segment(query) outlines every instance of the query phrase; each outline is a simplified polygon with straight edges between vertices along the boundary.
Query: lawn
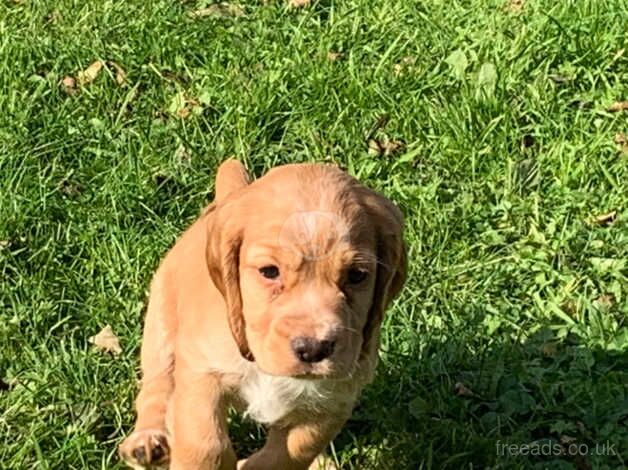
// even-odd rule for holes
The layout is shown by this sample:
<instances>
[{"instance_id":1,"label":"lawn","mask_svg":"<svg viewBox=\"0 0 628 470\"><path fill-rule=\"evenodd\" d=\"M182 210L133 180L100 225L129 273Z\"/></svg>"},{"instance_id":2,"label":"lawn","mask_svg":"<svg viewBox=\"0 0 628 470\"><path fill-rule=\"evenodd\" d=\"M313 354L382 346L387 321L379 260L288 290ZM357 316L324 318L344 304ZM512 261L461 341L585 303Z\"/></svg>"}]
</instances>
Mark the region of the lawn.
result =
<instances>
[{"instance_id":1,"label":"lawn","mask_svg":"<svg viewBox=\"0 0 628 470\"><path fill-rule=\"evenodd\" d=\"M345 0L321 0L303 8L291 8L282 0L247 2L216 8L203 1L1 0L0 9L0 469L121 469L115 448L132 426L142 322L149 280L162 255L211 198L217 163L236 155L258 176L281 162L333 161L398 203L405 214L410 273L405 289L386 316L378 375L329 451L344 469L623 468L628 464L628 146L628 72L627 0ZM241 456L263 443L263 430L234 416L231 435ZM88 339L109 324L121 342L121 354L98 351Z\"/></svg>"}]
</instances>

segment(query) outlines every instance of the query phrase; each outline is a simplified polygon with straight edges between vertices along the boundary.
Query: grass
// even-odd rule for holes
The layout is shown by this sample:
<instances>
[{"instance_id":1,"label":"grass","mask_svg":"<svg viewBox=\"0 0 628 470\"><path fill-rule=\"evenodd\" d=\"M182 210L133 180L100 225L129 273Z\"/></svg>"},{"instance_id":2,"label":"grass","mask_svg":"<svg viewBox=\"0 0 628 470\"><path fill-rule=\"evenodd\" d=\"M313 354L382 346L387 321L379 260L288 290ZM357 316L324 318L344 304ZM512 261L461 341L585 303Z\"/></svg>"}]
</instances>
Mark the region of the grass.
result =
<instances>
[{"instance_id":1,"label":"grass","mask_svg":"<svg viewBox=\"0 0 628 470\"><path fill-rule=\"evenodd\" d=\"M527 1L432 0L322 0L305 9L289 9L283 1L243 3L243 16L191 18L187 13L207 3L171 1L1 1L0 10L0 469L120 469L115 447L132 426L142 319L149 279L161 256L210 199L217 163L234 154L258 175L275 165L295 161L334 161L397 202L406 214L411 273L406 288L385 319L379 373L331 450L344 469L514 468L625 468L628 460L628 156L617 149L613 136L628 132L627 112L608 113L610 103L628 99L628 6L625 0ZM126 84L117 86L113 66L71 95L59 83L96 60L113 61L128 73ZM118 335L124 351L117 358L94 350L87 340L108 323ZM263 431L234 417L232 437L241 454L261 445ZM402 140L406 149L385 156L369 153L365 134L378 141ZM516 455L499 444L532 445L527 455ZM595 216L617 210L613 223L595 223ZM552 455L533 455L547 443L555 445ZM589 452L569 452L571 443L589 446ZM343 54L330 61L329 51Z\"/></svg>"}]
</instances>

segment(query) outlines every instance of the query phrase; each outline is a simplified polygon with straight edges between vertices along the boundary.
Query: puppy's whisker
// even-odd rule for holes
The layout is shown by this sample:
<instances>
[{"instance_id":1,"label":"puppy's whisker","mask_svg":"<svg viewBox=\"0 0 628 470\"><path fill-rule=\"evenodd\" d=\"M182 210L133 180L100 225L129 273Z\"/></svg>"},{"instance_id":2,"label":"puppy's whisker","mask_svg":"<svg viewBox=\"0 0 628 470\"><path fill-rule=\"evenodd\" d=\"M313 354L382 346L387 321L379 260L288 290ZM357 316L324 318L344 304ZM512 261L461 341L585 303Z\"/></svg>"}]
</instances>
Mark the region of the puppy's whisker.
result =
<instances>
[{"instance_id":1,"label":"puppy's whisker","mask_svg":"<svg viewBox=\"0 0 628 470\"><path fill-rule=\"evenodd\" d=\"M336 328L336 330L343 331L347 331L354 334L358 334L360 333L357 329L349 327L344 326L340 326Z\"/></svg>"}]
</instances>

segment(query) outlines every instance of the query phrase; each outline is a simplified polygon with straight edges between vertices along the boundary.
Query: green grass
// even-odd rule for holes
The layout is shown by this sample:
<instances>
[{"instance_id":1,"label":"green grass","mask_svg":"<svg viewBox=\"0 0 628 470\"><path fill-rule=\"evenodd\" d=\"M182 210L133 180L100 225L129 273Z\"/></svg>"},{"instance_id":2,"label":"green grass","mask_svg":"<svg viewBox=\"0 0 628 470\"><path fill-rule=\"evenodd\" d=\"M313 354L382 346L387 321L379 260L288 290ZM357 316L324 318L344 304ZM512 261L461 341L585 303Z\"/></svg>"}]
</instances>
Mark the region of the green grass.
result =
<instances>
[{"instance_id":1,"label":"green grass","mask_svg":"<svg viewBox=\"0 0 628 470\"><path fill-rule=\"evenodd\" d=\"M290 10L283 1L244 3L244 16L191 18L186 13L205 4L170 0L112 2L2 0L0 8L0 469L79 469L120 468L115 447L132 426L142 320L148 282L162 255L210 199L217 163L234 154L258 175L277 164L299 161L334 161L397 202L406 214L411 275L385 322L378 374L331 450L345 469L624 468L628 461L628 161L612 141L617 133L628 133L628 114L606 112L611 102L628 99L628 3L624 0L526 1L522 12L509 11L502 0L322 0L303 10ZM109 70L71 97L58 83L98 59L116 62L128 72L127 86L118 86ZM590 445L589 455L514 456L498 451L497 444L564 443ZM116 358L94 350L87 340L108 323L120 337L124 352ZM262 444L262 430L234 418L231 436L242 454ZM365 135L374 128L374 138L403 140L407 149L389 157L369 154ZM192 100L193 111L185 120L174 114L182 98ZM606 227L591 218L616 209L616 221ZM594 445L612 443L616 455L594 455ZM381 116L389 116L385 127L373 128ZM329 51L344 53L340 60L328 60Z\"/></svg>"}]
</instances>

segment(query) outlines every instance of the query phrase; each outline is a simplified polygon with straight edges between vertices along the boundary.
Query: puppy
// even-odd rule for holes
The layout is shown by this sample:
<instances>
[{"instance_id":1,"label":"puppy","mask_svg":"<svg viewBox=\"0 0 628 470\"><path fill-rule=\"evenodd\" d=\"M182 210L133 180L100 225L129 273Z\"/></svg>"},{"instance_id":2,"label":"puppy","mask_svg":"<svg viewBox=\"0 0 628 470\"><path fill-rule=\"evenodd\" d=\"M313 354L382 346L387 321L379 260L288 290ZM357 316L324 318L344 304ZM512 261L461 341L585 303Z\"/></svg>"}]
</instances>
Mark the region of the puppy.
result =
<instances>
[{"instance_id":1,"label":"puppy","mask_svg":"<svg viewBox=\"0 0 628 470\"><path fill-rule=\"evenodd\" d=\"M392 203L334 166L319 164L294 164L277 167L251 184L243 165L231 159L220 166L216 179L216 199L178 241L160 265L152 282L141 351L142 385L136 402L137 418L134 431L120 446L121 457L133 468L169 468L173 470L235 470L304 470L318 463L317 457L347 421L362 387L371 380L377 360L380 325L385 310L405 281L406 263L402 214ZM227 410L232 406L269 428L266 446L238 463L228 436Z\"/></svg>"}]
</instances>

